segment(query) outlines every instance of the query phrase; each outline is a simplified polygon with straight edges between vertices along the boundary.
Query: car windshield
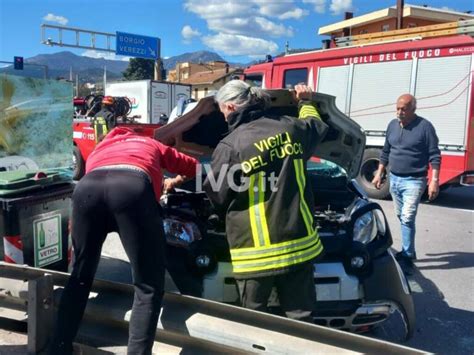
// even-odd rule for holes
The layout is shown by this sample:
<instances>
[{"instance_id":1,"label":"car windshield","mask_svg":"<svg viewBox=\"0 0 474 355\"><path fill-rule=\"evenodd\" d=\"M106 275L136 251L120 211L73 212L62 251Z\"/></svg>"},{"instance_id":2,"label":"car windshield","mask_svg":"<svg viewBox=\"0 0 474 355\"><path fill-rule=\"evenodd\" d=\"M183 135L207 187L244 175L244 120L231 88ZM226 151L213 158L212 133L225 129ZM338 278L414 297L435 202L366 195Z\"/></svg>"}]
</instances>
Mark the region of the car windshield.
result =
<instances>
[{"instance_id":1,"label":"car windshield","mask_svg":"<svg viewBox=\"0 0 474 355\"><path fill-rule=\"evenodd\" d=\"M307 170L309 174L322 175L328 177L333 177L333 178L342 176L347 177L347 174L343 168L336 164L327 160L317 158L313 158L307 162Z\"/></svg>"}]
</instances>

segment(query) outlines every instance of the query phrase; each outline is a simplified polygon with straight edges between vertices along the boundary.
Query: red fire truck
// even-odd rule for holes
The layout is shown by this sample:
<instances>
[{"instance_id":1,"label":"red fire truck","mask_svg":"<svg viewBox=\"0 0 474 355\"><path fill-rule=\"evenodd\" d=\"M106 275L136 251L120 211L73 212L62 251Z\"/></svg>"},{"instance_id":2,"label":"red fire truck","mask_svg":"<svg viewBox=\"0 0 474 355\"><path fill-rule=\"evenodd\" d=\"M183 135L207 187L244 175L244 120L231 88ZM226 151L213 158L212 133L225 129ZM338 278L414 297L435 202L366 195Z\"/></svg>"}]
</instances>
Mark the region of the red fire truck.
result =
<instances>
[{"instance_id":1,"label":"red fire truck","mask_svg":"<svg viewBox=\"0 0 474 355\"><path fill-rule=\"evenodd\" d=\"M84 175L85 169L85 163L90 154L93 150L97 143L98 132L101 128L97 127L98 122L93 119L87 118L82 119L74 119L73 126L73 141L74 145L73 156L73 164L74 168L73 177L75 179L79 179ZM138 133L144 136L153 136L155 129L161 126L160 124L121 123L120 123L117 126L125 125L134 129Z\"/></svg>"},{"instance_id":2,"label":"red fire truck","mask_svg":"<svg viewBox=\"0 0 474 355\"><path fill-rule=\"evenodd\" d=\"M132 105L130 101L127 97L114 97L114 111L117 117L111 122L107 122L102 118L95 118L95 114L101 109L103 96L101 95L90 95L84 98L74 98L73 104L75 109L73 123L73 178L77 180L83 176L85 171L85 162L99 141L99 137L105 134L113 127L125 125L132 128L138 133L145 136L153 136L154 130L162 125L161 123L141 123L136 121L137 116L130 116Z\"/></svg>"},{"instance_id":3,"label":"red fire truck","mask_svg":"<svg viewBox=\"0 0 474 355\"><path fill-rule=\"evenodd\" d=\"M473 88L474 74L474 39L468 35L456 35L428 39L387 41L346 47L340 47L286 55L264 63L253 65L245 70L245 79L267 89L293 87L296 83L305 82L317 91L335 96L338 108L360 124L365 131L367 138L366 150L358 180L370 197L383 198L388 196L388 182L379 190L374 189L371 182L379 161L380 152L385 140L385 130L389 121L395 117L395 101L402 93L412 93L418 100L417 114L431 121L436 129L442 154L442 163L440 175L440 184L446 186L450 184L474 185L474 92Z\"/></svg>"}]
</instances>

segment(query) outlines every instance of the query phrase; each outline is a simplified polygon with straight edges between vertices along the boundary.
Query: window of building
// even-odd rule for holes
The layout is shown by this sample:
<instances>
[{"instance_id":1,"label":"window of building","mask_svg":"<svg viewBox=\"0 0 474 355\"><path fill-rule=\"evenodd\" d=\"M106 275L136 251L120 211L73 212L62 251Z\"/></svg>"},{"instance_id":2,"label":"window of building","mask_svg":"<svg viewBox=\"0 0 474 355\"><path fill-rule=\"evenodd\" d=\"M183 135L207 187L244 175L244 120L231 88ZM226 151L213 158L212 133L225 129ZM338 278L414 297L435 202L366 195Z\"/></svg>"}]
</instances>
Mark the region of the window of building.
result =
<instances>
[{"instance_id":1,"label":"window of building","mask_svg":"<svg viewBox=\"0 0 474 355\"><path fill-rule=\"evenodd\" d=\"M286 88L292 88L296 85L300 83L302 83L307 84L308 76L308 69L306 68L302 68L300 69L294 69L286 70L284 73L284 78L283 87Z\"/></svg>"},{"instance_id":2,"label":"window of building","mask_svg":"<svg viewBox=\"0 0 474 355\"><path fill-rule=\"evenodd\" d=\"M366 29L362 29L364 30L360 30L359 33L360 34L367 34L368 32L368 30Z\"/></svg>"},{"instance_id":3,"label":"window of building","mask_svg":"<svg viewBox=\"0 0 474 355\"><path fill-rule=\"evenodd\" d=\"M382 24L381 31L384 32L389 31L390 29L390 25L388 24L384 24L383 26Z\"/></svg>"},{"instance_id":4,"label":"window of building","mask_svg":"<svg viewBox=\"0 0 474 355\"><path fill-rule=\"evenodd\" d=\"M206 88L208 87L204 88L204 97L206 97L208 93L208 88Z\"/></svg>"},{"instance_id":5,"label":"window of building","mask_svg":"<svg viewBox=\"0 0 474 355\"><path fill-rule=\"evenodd\" d=\"M413 28L417 27L417 24L415 23L408 23L407 28Z\"/></svg>"},{"instance_id":6,"label":"window of building","mask_svg":"<svg viewBox=\"0 0 474 355\"><path fill-rule=\"evenodd\" d=\"M195 99L198 100L198 89L196 88L194 89L195 95Z\"/></svg>"}]
</instances>

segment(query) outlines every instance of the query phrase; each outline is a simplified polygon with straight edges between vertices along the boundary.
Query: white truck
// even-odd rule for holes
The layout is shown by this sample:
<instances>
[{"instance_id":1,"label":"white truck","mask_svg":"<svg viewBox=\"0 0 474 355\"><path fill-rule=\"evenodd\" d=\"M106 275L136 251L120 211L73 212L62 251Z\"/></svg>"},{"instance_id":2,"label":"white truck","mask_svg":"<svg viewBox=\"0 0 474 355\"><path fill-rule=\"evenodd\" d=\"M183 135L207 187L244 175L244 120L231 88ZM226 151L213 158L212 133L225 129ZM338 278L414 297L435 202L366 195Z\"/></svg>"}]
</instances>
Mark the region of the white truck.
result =
<instances>
[{"instance_id":1,"label":"white truck","mask_svg":"<svg viewBox=\"0 0 474 355\"><path fill-rule=\"evenodd\" d=\"M132 109L129 117L138 117L134 120L139 123L159 123L161 115L169 116L172 110L176 105L180 98L188 99L191 98L191 86L184 84L165 82L161 82L149 80L139 80L135 81L129 81L106 83L105 95L114 96L126 97L132 102Z\"/></svg>"}]
</instances>

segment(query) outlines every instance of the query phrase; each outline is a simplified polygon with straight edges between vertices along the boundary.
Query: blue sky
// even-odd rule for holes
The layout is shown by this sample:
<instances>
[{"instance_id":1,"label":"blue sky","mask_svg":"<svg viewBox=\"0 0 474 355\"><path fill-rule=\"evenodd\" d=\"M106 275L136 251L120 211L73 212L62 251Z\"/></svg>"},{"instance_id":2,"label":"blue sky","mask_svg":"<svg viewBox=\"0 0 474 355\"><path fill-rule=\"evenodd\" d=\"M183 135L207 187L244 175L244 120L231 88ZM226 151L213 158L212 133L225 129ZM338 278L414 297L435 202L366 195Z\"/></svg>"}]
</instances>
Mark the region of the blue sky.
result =
<instances>
[{"instance_id":1,"label":"blue sky","mask_svg":"<svg viewBox=\"0 0 474 355\"><path fill-rule=\"evenodd\" d=\"M161 49L163 58L199 50L214 50L229 62L246 62L255 58L262 59L266 53L276 54L284 50L286 41L289 41L290 48L318 48L323 38L317 35L317 28L342 20L345 11L353 11L355 16L395 5L397 0L213 0L138 0L132 1L112 0L0 0L0 61L12 61L15 54L26 58L45 53L55 53L66 49L80 55L113 59L125 59L112 54L62 47L49 47L41 44L40 24L58 24L97 31L112 32L119 31L161 38ZM458 11L474 10L473 0L410 0L405 4L426 5Z\"/></svg>"}]
</instances>

